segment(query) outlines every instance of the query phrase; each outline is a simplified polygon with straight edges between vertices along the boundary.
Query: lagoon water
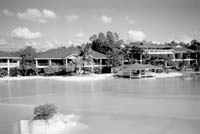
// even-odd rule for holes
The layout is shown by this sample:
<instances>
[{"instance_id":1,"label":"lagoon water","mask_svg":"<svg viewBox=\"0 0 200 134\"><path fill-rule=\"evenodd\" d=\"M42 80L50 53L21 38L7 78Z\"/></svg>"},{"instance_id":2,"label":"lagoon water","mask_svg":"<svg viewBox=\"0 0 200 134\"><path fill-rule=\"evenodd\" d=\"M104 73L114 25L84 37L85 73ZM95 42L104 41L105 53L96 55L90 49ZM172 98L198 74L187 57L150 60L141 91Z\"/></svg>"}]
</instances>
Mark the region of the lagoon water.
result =
<instances>
[{"instance_id":1,"label":"lagoon water","mask_svg":"<svg viewBox=\"0 0 200 134\"><path fill-rule=\"evenodd\" d=\"M80 117L79 122L80 122L88 126L87 129L74 131L70 133L83 134L200 134L200 76L196 75L189 75L175 78L153 79L132 80L128 79L122 79L116 78L97 81L89 81L71 82L51 80L34 80L12 81L0 81L0 134L20 134L19 125L19 121L22 119L30 119L33 114L32 111L35 106L46 103L54 103L59 107L59 111L63 114L74 114Z\"/></svg>"}]
</instances>

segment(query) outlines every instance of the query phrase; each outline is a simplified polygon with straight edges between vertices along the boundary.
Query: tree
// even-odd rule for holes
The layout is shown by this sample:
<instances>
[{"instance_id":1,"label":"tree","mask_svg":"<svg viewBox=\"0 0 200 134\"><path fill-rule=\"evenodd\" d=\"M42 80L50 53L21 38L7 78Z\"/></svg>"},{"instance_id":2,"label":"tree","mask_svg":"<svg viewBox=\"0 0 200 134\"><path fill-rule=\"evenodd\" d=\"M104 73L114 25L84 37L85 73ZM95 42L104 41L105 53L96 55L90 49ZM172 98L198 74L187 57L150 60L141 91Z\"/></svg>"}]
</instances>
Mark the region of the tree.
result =
<instances>
[{"instance_id":1,"label":"tree","mask_svg":"<svg viewBox=\"0 0 200 134\"><path fill-rule=\"evenodd\" d=\"M32 46L27 46L26 48L22 49L21 49L18 51L14 52L16 55L22 58L20 64L20 71L23 76L25 76L29 74L34 73L36 74L37 70L36 72L35 62L34 59L38 53L36 52L36 48L35 50Z\"/></svg>"},{"instance_id":2,"label":"tree","mask_svg":"<svg viewBox=\"0 0 200 134\"><path fill-rule=\"evenodd\" d=\"M192 40L191 42L191 46L190 44L189 48L195 51L197 51L196 60L197 58L197 64L200 64L200 42L196 40Z\"/></svg>"},{"instance_id":3,"label":"tree","mask_svg":"<svg viewBox=\"0 0 200 134\"><path fill-rule=\"evenodd\" d=\"M93 64L93 60L90 56L89 53L90 55L91 44L89 43L85 44L80 45L82 46L78 46L79 50L79 53L76 60L76 63L75 63L79 70L80 73L82 66L83 68L84 73L85 71L84 67L85 65L85 64L89 65Z\"/></svg>"},{"instance_id":4,"label":"tree","mask_svg":"<svg viewBox=\"0 0 200 134\"><path fill-rule=\"evenodd\" d=\"M116 66L121 64L121 60L123 57L123 53L121 45L124 44L123 40L120 40L119 36L115 31L114 35L111 31L108 31L105 37L105 34L101 32L98 34L98 38L97 39L92 41L92 43L91 47L93 50L104 54L107 55L109 63L108 61L108 63L109 65ZM94 36L90 37L93 38L93 37Z\"/></svg>"},{"instance_id":5,"label":"tree","mask_svg":"<svg viewBox=\"0 0 200 134\"><path fill-rule=\"evenodd\" d=\"M110 31L108 31L106 36L107 38L108 43L107 41L108 45L108 46L112 47L110 48L114 47L115 42L116 44L115 39L113 33Z\"/></svg>"},{"instance_id":6,"label":"tree","mask_svg":"<svg viewBox=\"0 0 200 134\"><path fill-rule=\"evenodd\" d=\"M99 40L103 43L107 43L107 40L104 33L102 32L100 32L98 36L98 40Z\"/></svg>"},{"instance_id":7,"label":"tree","mask_svg":"<svg viewBox=\"0 0 200 134\"><path fill-rule=\"evenodd\" d=\"M97 35L95 34L93 34L90 38L91 43L92 42L97 39Z\"/></svg>"}]
</instances>

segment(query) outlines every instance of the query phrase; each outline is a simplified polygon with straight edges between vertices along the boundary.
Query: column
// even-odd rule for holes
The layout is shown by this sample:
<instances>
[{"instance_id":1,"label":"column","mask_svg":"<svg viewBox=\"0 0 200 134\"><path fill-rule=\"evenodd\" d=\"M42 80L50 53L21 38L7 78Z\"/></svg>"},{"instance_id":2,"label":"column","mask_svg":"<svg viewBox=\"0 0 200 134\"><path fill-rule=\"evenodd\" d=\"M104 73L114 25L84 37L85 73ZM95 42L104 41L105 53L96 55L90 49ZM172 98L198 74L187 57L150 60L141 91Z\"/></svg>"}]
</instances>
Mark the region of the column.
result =
<instances>
[{"instance_id":1,"label":"column","mask_svg":"<svg viewBox=\"0 0 200 134\"><path fill-rule=\"evenodd\" d=\"M100 59L100 71L102 74L102 59Z\"/></svg>"},{"instance_id":2,"label":"column","mask_svg":"<svg viewBox=\"0 0 200 134\"><path fill-rule=\"evenodd\" d=\"M51 59L49 59L49 66L52 66Z\"/></svg>"},{"instance_id":3,"label":"column","mask_svg":"<svg viewBox=\"0 0 200 134\"><path fill-rule=\"evenodd\" d=\"M11 60L7 59L7 71L8 77L10 74L10 61Z\"/></svg>"},{"instance_id":4,"label":"column","mask_svg":"<svg viewBox=\"0 0 200 134\"><path fill-rule=\"evenodd\" d=\"M65 65L67 70L68 63L68 59L66 57L65 61Z\"/></svg>"},{"instance_id":5,"label":"column","mask_svg":"<svg viewBox=\"0 0 200 134\"><path fill-rule=\"evenodd\" d=\"M17 67L21 66L20 65L20 60L17 60Z\"/></svg>"},{"instance_id":6,"label":"column","mask_svg":"<svg viewBox=\"0 0 200 134\"><path fill-rule=\"evenodd\" d=\"M175 61L175 52L173 55L173 61Z\"/></svg>"},{"instance_id":7,"label":"column","mask_svg":"<svg viewBox=\"0 0 200 134\"><path fill-rule=\"evenodd\" d=\"M140 55L140 64L142 64L142 52Z\"/></svg>"},{"instance_id":8,"label":"column","mask_svg":"<svg viewBox=\"0 0 200 134\"><path fill-rule=\"evenodd\" d=\"M38 68L38 60L37 59L35 60L36 64L36 68Z\"/></svg>"}]
</instances>

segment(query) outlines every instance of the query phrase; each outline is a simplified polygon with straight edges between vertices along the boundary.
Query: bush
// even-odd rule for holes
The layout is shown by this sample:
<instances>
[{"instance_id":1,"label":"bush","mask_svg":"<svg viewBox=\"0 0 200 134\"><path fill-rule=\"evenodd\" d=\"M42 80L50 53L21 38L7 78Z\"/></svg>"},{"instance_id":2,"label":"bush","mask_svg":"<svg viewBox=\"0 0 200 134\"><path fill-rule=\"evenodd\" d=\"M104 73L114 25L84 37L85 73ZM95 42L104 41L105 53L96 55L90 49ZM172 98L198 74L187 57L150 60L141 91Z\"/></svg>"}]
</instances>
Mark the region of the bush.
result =
<instances>
[{"instance_id":1,"label":"bush","mask_svg":"<svg viewBox=\"0 0 200 134\"><path fill-rule=\"evenodd\" d=\"M17 76L18 72L18 69L16 68L11 68L10 71L10 76Z\"/></svg>"},{"instance_id":2,"label":"bush","mask_svg":"<svg viewBox=\"0 0 200 134\"><path fill-rule=\"evenodd\" d=\"M57 113L57 107L53 104L43 104L45 105L41 105L34 108L34 118L32 119L37 120L47 120L51 118L52 116L53 118L53 115Z\"/></svg>"},{"instance_id":3,"label":"bush","mask_svg":"<svg viewBox=\"0 0 200 134\"><path fill-rule=\"evenodd\" d=\"M7 70L5 69L0 68L0 77L3 77L8 75Z\"/></svg>"}]
</instances>

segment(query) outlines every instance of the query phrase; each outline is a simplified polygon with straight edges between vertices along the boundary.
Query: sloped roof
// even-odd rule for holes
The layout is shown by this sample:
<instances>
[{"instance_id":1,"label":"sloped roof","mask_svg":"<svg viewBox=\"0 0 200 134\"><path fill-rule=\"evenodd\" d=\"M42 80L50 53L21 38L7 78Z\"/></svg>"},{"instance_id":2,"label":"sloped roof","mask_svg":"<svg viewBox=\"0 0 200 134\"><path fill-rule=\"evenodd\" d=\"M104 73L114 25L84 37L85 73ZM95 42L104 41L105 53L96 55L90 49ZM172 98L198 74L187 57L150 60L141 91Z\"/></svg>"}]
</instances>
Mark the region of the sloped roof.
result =
<instances>
[{"instance_id":1,"label":"sloped roof","mask_svg":"<svg viewBox=\"0 0 200 134\"><path fill-rule=\"evenodd\" d=\"M139 46L139 48L148 49L171 49L172 47L168 45L159 45L151 44L149 45L143 45Z\"/></svg>"},{"instance_id":2,"label":"sloped roof","mask_svg":"<svg viewBox=\"0 0 200 134\"><path fill-rule=\"evenodd\" d=\"M126 70L139 70L152 69L161 69L163 68L159 66L155 66L150 64L144 64L134 63L136 64L131 64L122 66L121 68L125 69Z\"/></svg>"},{"instance_id":3,"label":"sloped roof","mask_svg":"<svg viewBox=\"0 0 200 134\"><path fill-rule=\"evenodd\" d=\"M91 50L89 55L97 59L107 59L107 56L106 55L93 50Z\"/></svg>"},{"instance_id":4,"label":"sloped roof","mask_svg":"<svg viewBox=\"0 0 200 134\"><path fill-rule=\"evenodd\" d=\"M74 53L76 54L80 51L79 50L75 48L73 49L63 48L59 48L57 49L52 49L42 53L36 57L36 59L38 58L41 59L46 58L50 58L54 59L52 58L57 59L55 58L60 59L61 59L66 57Z\"/></svg>"},{"instance_id":5,"label":"sloped roof","mask_svg":"<svg viewBox=\"0 0 200 134\"><path fill-rule=\"evenodd\" d=\"M143 49L171 49L172 47L173 46L165 45L159 45L151 43L131 43L126 46L131 47L137 47Z\"/></svg>"},{"instance_id":6,"label":"sloped roof","mask_svg":"<svg viewBox=\"0 0 200 134\"><path fill-rule=\"evenodd\" d=\"M192 50L182 46L177 46L173 48L174 52L177 53L192 53L196 52Z\"/></svg>"},{"instance_id":7,"label":"sloped roof","mask_svg":"<svg viewBox=\"0 0 200 134\"><path fill-rule=\"evenodd\" d=\"M15 58L19 59L22 57L19 57L9 53L9 52L0 51L0 58L13 58L17 59Z\"/></svg>"}]
</instances>

